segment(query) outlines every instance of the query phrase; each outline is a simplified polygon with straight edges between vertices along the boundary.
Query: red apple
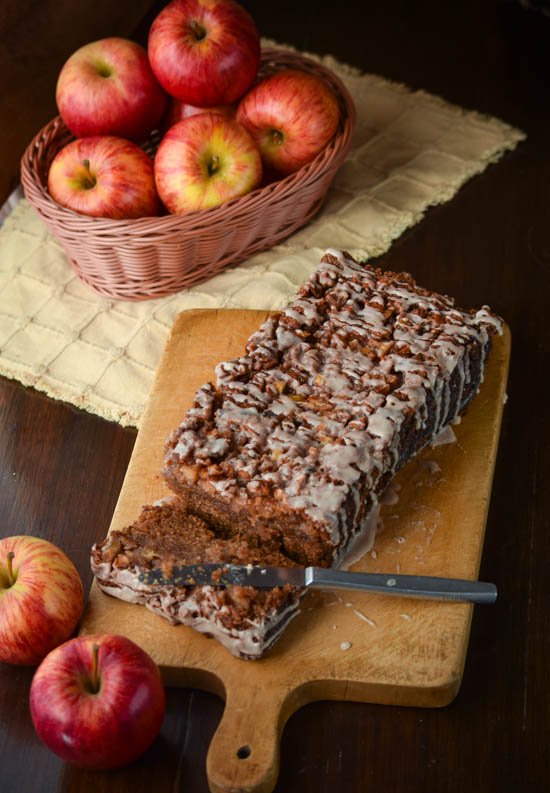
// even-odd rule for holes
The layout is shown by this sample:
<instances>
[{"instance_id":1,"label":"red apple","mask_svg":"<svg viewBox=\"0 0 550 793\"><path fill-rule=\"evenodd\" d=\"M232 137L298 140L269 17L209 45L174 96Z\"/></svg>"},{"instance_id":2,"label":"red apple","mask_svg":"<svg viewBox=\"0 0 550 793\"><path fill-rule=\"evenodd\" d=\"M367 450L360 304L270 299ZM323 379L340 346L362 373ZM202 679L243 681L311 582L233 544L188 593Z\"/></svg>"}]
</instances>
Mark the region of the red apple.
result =
<instances>
[{"instance_id":1,"label":"red apple","mask_svg":"<svg viewBox=\"0 0 550 793\"><path fill-rule=\"evenodd\" d=\"M159 215L160 205L155 186L152 159L135 144L125 139L112 136L100 136L78 139L68 144L58 152L49 168L48 189L53 199L59 204L81 214L110 218L135 218Z\"/></svg>"},{"instance_id":2,"label":"red apple","mask_svg":"<svg viewBox=\"0 0 550 793\"><path fill-rule=\"evenodd\" d=\"M206 107L231 103L240 98L253 82L258 70L260 59L260 43L258 31L251 17L244 8L232 0L172 0L155 18L151 27L148 40L148 54L152 69L160 83L168 93L183 102L199 107Z\"/></svg>"},{"instance_id":3,"label":"red apple","mask_svg":"<svg viewBox=\"0 0 550 793\"><path fill-rule=\"evenodd\" d=\"M76 569L67 556L57 547L48 541L30 536L14 536L0 540L0 661L21 665L34 665L39 663L50 650L69 638L75 629L82 613L84 600L82 581Z\"/></svg>"},{"instance_id":4,"label":"red apple","mask_svg":"<svg viewBox=\"0 0 550 793\"><path fill-rule=\"evenodd\" d=\"M114 135L139 141L144 139L158 124L164 112L167 102L167 96L158 83L152 71L144 48L128 39L112 37L87 44L73 53L62 68L58 78L56 96L59 112L67 127L78 137L105 135Z\"/></svg>"},{"instance_id":5,"label":"red apple","mask_svg":"<svg viewBox=\"0 0 550 793\"><path fill-rule=\"evenodd\" d=\"M162 123L162 127L165 132L172 126L180 121L192 116L207 112L214 113L229 119L234 118L236 113L236 103L215 106L208 108L204 108L198 107L181 102L173 97L170 102Z\"/></svg>"},{"instance_id":6,"label":"red apple","mask_svg":"<svg viewBox=\"0 0 550 793\"><path fill-rule=\"evenodd\" d=\"M38 735L49 748L67 762L86 768L107 769L123 766L133 761L149 747L159 732L164 717L165 705L165 693L158 668L148 654L126 637L113 635L92 635L78 637L58 647L47 656L37 670L31 684L30 697L31 716Z\"/></svg>"},{"instance_id":7,"label":"red apple","mask_svg":"<svg viewBox=\"0 0 550 793\"><path fill-rule=\"evenodd\" d=\"M261 81L244 96L239 105L236 118L250 133L258 146L265 166L282 174L292 173L311 161L330 141L338 128L340 113L338 101L334 93L322 79L314 75L296 70L286 69L272 75Z\"/></svg>"},{"instance_id":8,"label":"red apple","mask_svg":"<svg viewBox=\"0 0 550 793\"><path fill-rule=\"evenodd\" d=\"M202 113L188 118L171 127L162 140L156 154L154 164L155 179L159 195L168 210L176 214L211 208L243 195L258 186L261 180L262 170L260 154L249 134L237 122L216 114Z\"/></svg>"}]
</instances>

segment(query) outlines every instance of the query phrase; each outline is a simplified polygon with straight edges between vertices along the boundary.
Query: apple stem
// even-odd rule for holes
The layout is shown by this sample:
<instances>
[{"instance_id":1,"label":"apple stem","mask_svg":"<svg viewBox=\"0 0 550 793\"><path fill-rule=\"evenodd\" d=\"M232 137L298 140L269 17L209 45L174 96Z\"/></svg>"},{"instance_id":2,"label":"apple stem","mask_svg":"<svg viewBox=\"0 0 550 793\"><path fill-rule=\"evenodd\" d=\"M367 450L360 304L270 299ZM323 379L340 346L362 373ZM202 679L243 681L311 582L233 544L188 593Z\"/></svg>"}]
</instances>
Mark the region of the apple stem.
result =
<instances>
[{"instance_id":1,"label":"apple stem","mask_svg":"<svg viewBox=\"0 0 550 793\"><path fill-rule=\"evenodd\" d=\"M213 155L210 159L207 166L208 170L208 174L211 176L218 171L220 163L218 155Z\"/></svg>"},{"instance_id":2,"label":"apple stem","mask_svg":"<svg viewBox=\"0 0 550 793\"><path fill-rule=\"evenodd\" d=\"M192 20L189 26L191 30L192 34L196 41L202 41L206 36L206 31L204 27L200 23L195 20Z\"/></svg>"},{"instance_id":3,"label":"apple stem","mask_svg":"<svg viewBox=\"0 0 550 793\"><path fill-rule=\"evenodd\" d=\"M13 568L12 563L15 556L14 552L10 551L7 555L7 570L8 584L10 587L14 585L16 580L13 572Z\"/></svg>"},{"instance_id":4,"label":"apple stem","mask_svg":"<svg viewBox=\"0 0 550 793\"><path fill-rule=\"evenodd\" d=\"M91 172L90 167L90 163L88 159L84 159L82 162L82 165L86 172L84 178L82 182L82 186L86 189L92 189L96 184L96 180Z\"/></svg>"},{"instance_id":5,"label":"apple stem","mask_svg":"<svg viewBox=\"0 0 550 793\"><path fill-rule=\"evenodd\" d=\"M276 145L281 145L284 141L284 136L282 132L281 131L276 129L272 129L270 132L270 135L272 143Z\"/></svg>"},{"instance_id":6,"label":"apple stem","mask_svg":"<svg viewBox=\"0 0 550 793\"><path fill-rule=\"evenodd\" d=\"M98 669L98 662L99 644L94 643L92 647L92 669L90 681L92 694L98 693L100 686L99 676Z\"/></svg>"}]
</instances>

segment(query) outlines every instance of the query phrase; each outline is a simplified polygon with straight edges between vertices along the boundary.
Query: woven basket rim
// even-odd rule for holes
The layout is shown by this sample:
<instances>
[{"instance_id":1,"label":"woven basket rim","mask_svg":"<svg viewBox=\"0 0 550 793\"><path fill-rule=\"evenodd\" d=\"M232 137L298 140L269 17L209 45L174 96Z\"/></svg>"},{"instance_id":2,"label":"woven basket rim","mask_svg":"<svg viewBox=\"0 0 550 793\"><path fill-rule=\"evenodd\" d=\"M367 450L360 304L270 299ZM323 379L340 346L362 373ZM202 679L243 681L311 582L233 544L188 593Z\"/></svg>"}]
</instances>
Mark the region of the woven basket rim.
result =
<instances>
[{"instance_id":1,"label":"woven basket rim","mask_svg":"<svg viewBox=\"0 0 550 793\"><path fill-rule=\"evenodd\" d=\"M218 222L224 222L237 215L256 211L263 204L290 190L296 190L314 179L318 173L324 173L343 148L348 146L356 121L356 112L353 100L341 79L329 68L307 56L284 49L268 48L261 52L262 65L267 66L271 63L284 64L285 60L290 68L301 65L325 78L339 96L342 114L339 130L323 150L311 161L297 171L216 207L179 214L165 214L132 219L117 219L89 216L59 205L49 194L47 185L37 172L39 164L35 155L41 141L53 132L71 134L58 114L39 130L27 147L21 159L21 179L25 195L32 205L55 217L56 222L68 227L87 225L89 233L100 237L104 235L112 238L157 236L170 230L197 229Z\"/></svg>"}]
</instances>

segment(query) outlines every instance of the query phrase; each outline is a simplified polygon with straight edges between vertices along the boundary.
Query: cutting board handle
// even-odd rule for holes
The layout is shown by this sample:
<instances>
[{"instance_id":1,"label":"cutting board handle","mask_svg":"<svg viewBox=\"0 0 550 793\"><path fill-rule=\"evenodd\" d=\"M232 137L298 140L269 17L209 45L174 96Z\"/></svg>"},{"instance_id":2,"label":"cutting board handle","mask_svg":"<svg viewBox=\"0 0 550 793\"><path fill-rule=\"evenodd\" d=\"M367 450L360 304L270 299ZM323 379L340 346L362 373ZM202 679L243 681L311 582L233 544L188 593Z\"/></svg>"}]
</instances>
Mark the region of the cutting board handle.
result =
<instances>
[{"instance_id":1,"label":"cutting board handle","mask_svg":"<svg viewBox=\"0 0 550 793\"><path fill-rule=\"evenodd\" d=\"M221 721L211 743L207 757L207 775L211 793L271 793L275 786L279 771L280 737L286 721L295 709L290 705L288 688L269 687L260 689L247 686L246 670L243 670L242 678L230 688L226 688L226 705Z\"/></svg>"}]
</instances>

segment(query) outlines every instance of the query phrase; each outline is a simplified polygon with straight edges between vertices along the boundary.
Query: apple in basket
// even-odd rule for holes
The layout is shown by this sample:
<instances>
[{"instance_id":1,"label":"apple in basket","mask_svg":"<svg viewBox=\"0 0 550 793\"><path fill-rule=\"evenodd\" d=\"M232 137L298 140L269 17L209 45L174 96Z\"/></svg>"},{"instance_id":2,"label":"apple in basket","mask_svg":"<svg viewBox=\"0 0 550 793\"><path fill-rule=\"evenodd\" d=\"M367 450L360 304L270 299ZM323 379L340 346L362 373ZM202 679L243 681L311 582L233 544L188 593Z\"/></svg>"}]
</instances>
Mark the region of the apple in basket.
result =
<instances>
[{"instance_id":1,"label":"apple in basket","mask_svg":"<svg viewBox=\"0 0 550 793\"><path fill-rule=\"evenodd\" d=\"M153 74L144 48L131 40L115 37L99 40L85 45L72 54L62 68L58 78L56 96L59 112L66 125L76 137L103 135L114 135L138 141L143 140L158 124L165 110L168 98Z\"/></svg>"},{"instance_id":2,"label":"apple in basket","mask_svg":"<svg viewBox=\"0 0 550 793\"><path fill-rule=\"evenodd\" d=\"M31 716L38 735L50 749L66 761L85 768L108 769L124 766L137 758L151 745L162 725L165 709L165 694L158 667L147 653L130 640L122 636L103 634L78 637L59 646L46 657L37 670L31 684L30 701Z\"/></svg>"},{"instance_id":3,"label":"apple in basket","mask_svg":"<svg viewBox=\"0 0 550 793\"><path fill-rule=\"evenodd\" d=\"M153 160L133 142L114 136L96 136L75 140L63 147L52 160L48 175L48 189L53 199L59 204L81 214L107 218L126 219L159 215L160 204L154 181Z\"/></svg>"},{"instance_id":4,"label":"apple in basket","mask_svg":"<svg viewBox=\"0 0 550 793\"><path fill-rule=\"evenodd\" d=\"M82 613L84 602L83 586L77 570L61 549L46 540L30 536L13 536L0 540L0 662L21 665L36 665L55 647L68 639L75 629Z\"/></svg>"},{"instance_id":5,"label":"apple in basket","mask_svg":"<svg viewBox=\"0 0 550 793\"><path fill-rule=\"evenodd\" d=\"M340 113L338 101L332 90L320 77L294 69L285 69L262 80L245 95L239 103L236 118L249 132L258 146L265 167L282 175L292 173L311 161L331 140L338 128Z\"/></svg>"},{"instance_id":6,"label":"apple in basket","mask_svg":"<svg viewBox=\"0 0 550 793\"><path fill-rule=\"evenodd\" d=\"M148 36L148 54L152 69L160 83L168 93L183 102L200 107L207 107L234 102L242 96L256 77L260 60L260 41L258 32L253 20L244 8L232 0L172 0L154 19Z\"/></svg>"},{"instance_id":7,"label":"apple in basket","mask_svg":"<svg viewBox=\"0 0 550 793\"><path fill-rule=\"evenodd\" d=\"M159 195L169 212L178 214L211 208L248 193L260 184L262 173L261 159L258 149L245 129L235 121L213 113L203 113L189 117L171 127L162 140L155 155L154 166L155 179Z\"/></svg>"},{"instance_id":8,"label":"apple in basket","mask_svg":"<svg viewBox=\"0 0 550 793\"><path fill-rule=\"evenodd\" d=\"M191 116L207 112L218 114L226 118L234 118L236 113L237 105L235 103L224 105L219 105L208 108L199 107L184 103L172 97L162 123L162 128L165 132L172 126L182 120Z\"/></svg>"}]
</instances>

